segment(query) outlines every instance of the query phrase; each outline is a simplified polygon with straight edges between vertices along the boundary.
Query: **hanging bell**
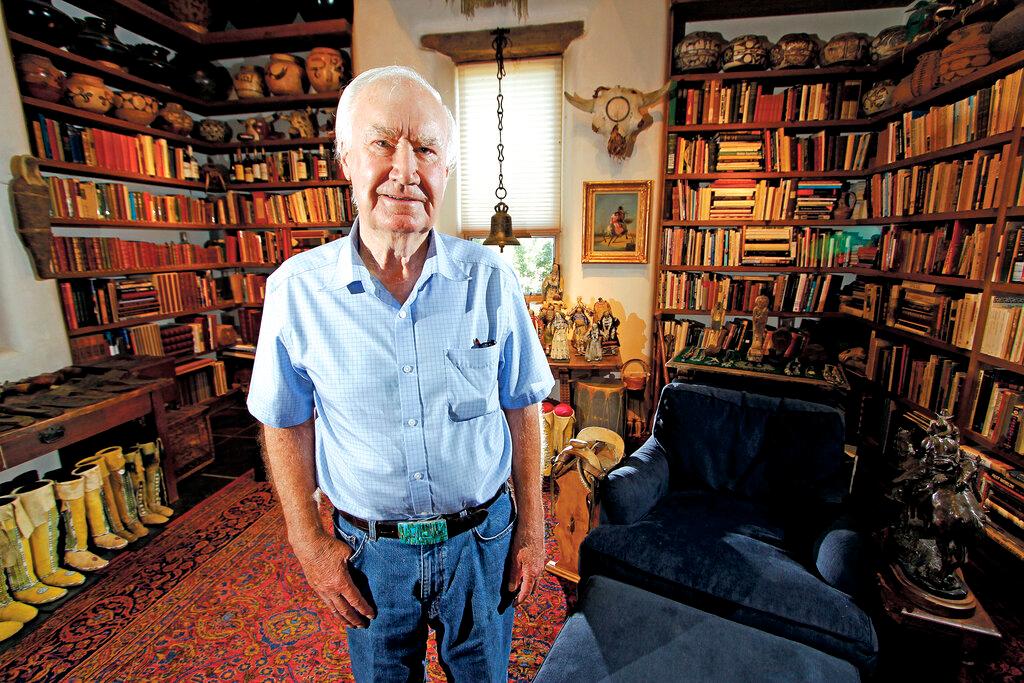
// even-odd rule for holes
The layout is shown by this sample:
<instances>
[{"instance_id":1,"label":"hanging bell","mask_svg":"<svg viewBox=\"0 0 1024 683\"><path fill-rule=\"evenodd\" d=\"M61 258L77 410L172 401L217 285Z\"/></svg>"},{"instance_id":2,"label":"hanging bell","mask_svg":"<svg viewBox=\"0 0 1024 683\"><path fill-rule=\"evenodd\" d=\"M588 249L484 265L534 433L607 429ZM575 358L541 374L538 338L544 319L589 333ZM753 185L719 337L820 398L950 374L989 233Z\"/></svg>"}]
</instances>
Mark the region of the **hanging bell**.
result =
<instances>
[{"instance_id":1,"label":"hanging bell","mask_svg":"<svg viewBox=\"0 0 1024 683\"><path fill-rule=\"evenodd\" d=\"M499 246L499 251L503 252L504 247L510 245L519 247L520 243L513 233L511 217L508 214L508 206L503 202L499 202L495 207L495 213L491 219L490 233L483 243L485 245L491 246L495 245Z\"/></svg>"}]
</instances>

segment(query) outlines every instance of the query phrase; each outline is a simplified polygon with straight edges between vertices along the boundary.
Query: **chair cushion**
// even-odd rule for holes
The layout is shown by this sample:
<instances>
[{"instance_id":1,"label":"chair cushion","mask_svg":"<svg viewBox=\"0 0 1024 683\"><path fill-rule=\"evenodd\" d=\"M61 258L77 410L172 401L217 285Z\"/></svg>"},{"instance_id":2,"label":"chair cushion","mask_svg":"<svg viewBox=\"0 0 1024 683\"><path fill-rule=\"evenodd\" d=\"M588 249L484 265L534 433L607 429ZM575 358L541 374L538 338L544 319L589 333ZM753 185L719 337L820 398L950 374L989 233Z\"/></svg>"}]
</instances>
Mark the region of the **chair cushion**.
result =
<instances>
[{"instance_id":1,"label":"chair cushion","mask_svg":"<svg viewBox=\"0 0 1024 683\"><path fill-rule=\"evenodd\" d=\"M539 683L589 683L595 681L635 682L639 683L733 681L859 681L858 671L851 664L806 646L722 618L605 577L592 577L585 586L578 610L564 625L535 680Z\"/></svg>"},{"instance_id":2,"label":"chair cushion","mask_svg":"<svg viewBox=\"0 0 1024 683\"><path fill-rule=\"evenodd\" d=\"M878 643L871 621L851 597L825 583L785 550L783 524L776 514L748 500L707 492L669 492L641 521L628 525L600 525L592 531L581 546L580 564L582 576L603 575L630 583L673 599L841 657L867 669L873 666Z\"/></svg>"}]
</instances>

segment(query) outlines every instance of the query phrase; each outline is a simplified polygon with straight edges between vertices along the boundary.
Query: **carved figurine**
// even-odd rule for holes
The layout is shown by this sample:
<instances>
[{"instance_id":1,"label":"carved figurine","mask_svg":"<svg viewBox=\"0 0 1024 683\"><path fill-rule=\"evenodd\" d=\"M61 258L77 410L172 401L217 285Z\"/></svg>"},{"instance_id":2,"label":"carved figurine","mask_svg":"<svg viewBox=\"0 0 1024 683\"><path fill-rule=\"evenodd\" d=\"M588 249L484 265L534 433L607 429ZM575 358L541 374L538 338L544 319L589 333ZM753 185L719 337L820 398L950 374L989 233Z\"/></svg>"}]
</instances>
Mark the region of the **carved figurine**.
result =
<instances>
[{"instance_id":1,"label":"carved figurine","mask_svg":"<svg viewBox=\"0 0 1024 683\"><path fill-rule=\"evenodd\" d=\"M319 133L318 111L311 107L307 106L305 110L297 110L286 113L277 112L273 116L273 121L285 120L289 125L287 135L293 139L308 139L316 137Z\"/></svg>"},{"instance_id":2,"label":"carved figurine","mask_svg":"<svg viewBox=\"0 0 1024 683\"><path fill-rule=\"evenodd\" d=\"M559 264L557 262L552 264L550 272L544 279L541 286L544 301L561 301L563 298L563 282L561 277Z\"/></svg>"},{"instance_id":3,"label":"carved figurine","mask_svg":"<svg viewBox=\"0 0 1024 683\"><path fill-rule=\"evenodd\" d=\"M244 132L238 134L238 139L246 141L257 141L279 137L279 134L275 134L272 126L275 120L262 117L250 117L246 119L239 119L238 122L244 125Z\"/></svg>"},{"instance_id":4,"label":"carved figurine","mask_svg":"<svg viewBox=\"0 0 1024 683\"><path fill-rule=\"evenodd\" d=\"M546 354L550 354L553 330L552 325L556 317L560 312L560 305L555 302L546 302L541 306L540 313L540 321L542 326L541 339L542 346Z\"/></svg>"},{"instance_id":5,"label":"carved figurine","mask_svg":"<svg viewBox=\"0 0 1024 683\"><path fill-rule=\"evenodd\" d=\"M767 296L762 294L756 297L752 314L753 322L753 336L751 345L747 353L747 360L754 363L759 363L763 360L767 321L769 300Z\"/></svg>"},{"instance_id":6,"label":"carved figurine","mask_svg":"<svg viewBox=\"0 0 1024 683\"><path fill-rule=\"evenodd\" d=\"M571 338L579 355L584 355L586 348L586 333L590 326L591 322L590 316L591 312L582 301L582 297L578 296L576 303L570 311L568 315L571 328Z\"/></svg>"},{"instance_id":7,"label":"carved figurine","mask_svg":"<svg viewBox=\"0 0 1024 683\"><path fill-rule=\"evenodd\" d=\"M592 320L597 321L607 313L611 313L611 307L609 303L601 297L598 297L592 309Z\"/></svg>"},{"instance_id":8,"label":"carved figurine","mask_svg":"<svg viewBox=\"0 0 1024 683\"><path fill-rule=\"evenodd\" d=\"M549 357L553 360L566 361L570 359L570 346L569 342L570 326L563 312L558 310L550 326L551 330L551 343Z\"/></svg>"},{"instance_id":9,"label":"carved figurine","mask_svg":"<svg viewBox=\"0 0 1024 683\"><path fill-rule=\"evenodd\" d=\"M585 353L585 357L588 362L596 363L602 360L604 353L599 326L595 321L586 334L587 342Z\"/></svg>"},{"instance_id":10,"label":"carved figurine","mask_svg":"<svg viewBox=\"0 0 1024 683\"><path fill-rule=\"evenodd\" d=\"M619 339L617 334L617 330L620 323L619 319L614 317L609 310L599 319L597 323L604 355L616 355L619 351Z\"/></svg>"},{"instance_id":11,"label":"carved figurine","mask_svg":"<svg viewBox=\"0 0 1024 683\"><path fill-rule=\"evenodd\" d=\"M975 601L959 570L966 561L968 544L983 528L987 519L976 498L972 489L978 466L977 459L960 448L958 430L947 413L941 413L928 427L928 434L915 454L906 434L897 436L897 449L903 457L900 474L894 479L890 496L902 506L896 523L889 529L888 542L892 556L890 566L899 586L908 599L930 611L963 616L974 612Z\"/></svg>"}]
</instances>

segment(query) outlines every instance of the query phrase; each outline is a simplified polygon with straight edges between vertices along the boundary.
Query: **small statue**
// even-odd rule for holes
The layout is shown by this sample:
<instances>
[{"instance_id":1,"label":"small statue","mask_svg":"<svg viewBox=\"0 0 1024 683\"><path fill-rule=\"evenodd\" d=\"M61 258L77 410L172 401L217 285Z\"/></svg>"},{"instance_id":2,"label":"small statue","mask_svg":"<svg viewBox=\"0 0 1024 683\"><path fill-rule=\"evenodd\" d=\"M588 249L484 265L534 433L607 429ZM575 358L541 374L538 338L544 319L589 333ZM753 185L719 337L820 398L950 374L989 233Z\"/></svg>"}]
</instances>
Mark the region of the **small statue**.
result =
<instances>
[{"instance_id":1,"label":"small statue","mask_svg":"<svg viewBox=\"0 0 1024 683\"><path fill-rule=\"evenodd\" d=\"M276 138L280 137L280 133L277 133L273 128L274 119L270 119L263 117L248 117L250 118L237 120L244 126L244 132L238 134L238 139L245 141L257 141Z\"/></svg>"},{"instance_id":2,"label":"small statue","mask_svg":"<svg viewBox=\"0 0 1024 683\"><path fill-rule=\"evenodd\" d=\"M725 301L720 297L715 303L711 313L711 322L706 350L706 355L715 357L720 353L724 339L723 325L725 316Z\"/></svg>"},{"instance_id":3,"label":"small statue","mask_svg":"<svg viewBox=\"0 0 1024 683\"><path fill-rule=\"evenodd\" d=\"M559 263L553 263L550 271L543 281L541 287L544 301L561 301L563 298L563 287Z\"/></svg>"},{"instance_id":4,"label":"small statue","mask_svg":"<svg viewBox=\"0 0 1024 683\"><path fill-rule=\"evenodd\" d=\"M904 430L897 437L897 451L904 458L900 464L901 474L894 479L890 497L902 506L896 523L889 529L888 544L894 557L890 565L906 596L920 606L931 611L964 615L973 613L975 600L958 570L966 562L968 543L983 529L987 519L972 491L978 465L977 458L964 452L959 446L959 430L950 422L951 416L943 411L929 426L928 434L915 453Z\"/></svg>"},{"instance_id":5,"label":"small statue","mask_svg":"<svg viewBox=\"0 0 1024 683\"><path fill-rule=\"evenodd\" d=\"M318 111L310 106L307 106L305 110L297 110L286 113L277 112L273 116L273 122L283 120L289 122L289 128L286 134L293 139L309 139L317 137L319 133Z\"/></svg>"},{"instance_id":6,"label":"small statue","mask_svg":"<svg viewBox=\"0 0 1024 683\"><path fill-rule=\"evenodd\" d=\"M594 322L586 334L587 342L585 353L585 357L588 362L596 363L601 361L604 355L604 351L601 339L601 335L598 324Z\"/></svg>"},{"instance_id":7,"label":"small statue","mask_svg":"<svg viewBox=\"0 0 1024 683\"><path fill-rule=\"evenodd\" d=\"M552 336L549 357L553 360L566 361L570 359L570 347L569 342L570 326L568 321L562 311L558 311L550 326Z\"/></svg>"},{"instance_id":8,"label":"small statue","mask_svg":"<svg viewBox=\"0 0 1024 683\"><path fill-rule=\"evenodd\" d=\"M541 326L541 340L542 346L546 354L549 354L552 341L552 324L561 308L554 302L546 302L541 305L539 317Z\"/></svg>"},{"instance_id":9,"label":"small statue","mask_svg":"<svg viewBox=\"0 0 1024 683\"><path fill-rule=\"evenodd\" d=\"M581 297L578 296L576 303L573 308L569 311L568 316L571 328L571 338L578 354L584 356L586 345L586 332L589 328L591 323L590 311L583 302Z\"/></svg>"},{"instance_id":10,"label":"small statue","mask_svg":"<svg viewBox=\"0 0 1024 683\"><path fill-rule=\"evenodd\" d=\"M747 360L753 363L759 363L763 360L764 354L764 346L766 334L769 300L767 296L762 294L756 297L752 314L753 322L753 336L751 345L747 353Z\"/></svg>"},{"instance_id":11,"label":"small statue","mask_svg":"<svg viewBox=\"0 0 1024 683\"><path fill-rule=\"evenodd\" d=\"M616 355L619 351L619 339L617 333L617 329L620 323L619 319L613 316L611 312L607 311L598 319L597 323L604 355L609 356Z\"/></svg>"},{"instance_id":12,"label":"small statue","mask_svg":"<svg viewBox=\"0 0 1024 683\"><path fill-rule=\"evenodd\" d=\"M601 297L598 297L592 309L592 319L597 321L607 313L611 313L611 307L609 303Z\"/></svg>"}]
</instances>

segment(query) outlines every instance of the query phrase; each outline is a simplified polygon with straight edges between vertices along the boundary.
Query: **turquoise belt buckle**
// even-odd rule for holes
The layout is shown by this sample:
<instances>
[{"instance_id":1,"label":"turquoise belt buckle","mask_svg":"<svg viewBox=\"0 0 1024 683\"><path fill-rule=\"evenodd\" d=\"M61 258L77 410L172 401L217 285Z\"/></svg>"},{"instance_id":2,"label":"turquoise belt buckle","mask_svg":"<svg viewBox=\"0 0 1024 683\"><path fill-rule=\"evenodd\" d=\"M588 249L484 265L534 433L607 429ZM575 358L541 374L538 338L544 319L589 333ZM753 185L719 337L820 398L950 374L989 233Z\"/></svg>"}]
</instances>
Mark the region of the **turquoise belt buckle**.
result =
<instances>
[{"instance_id":1,"label":"turquoise belt buckle","mask_svg":"<svg viewBox=\"0 0 1024 683\"><path fill-rule=\"evenodd\" d=\"M448 539L447 521L443 519L409 522L398 522L398 536L401 543L412 545L427 545L441 542Z\"/></svg>"}]
</instances>

